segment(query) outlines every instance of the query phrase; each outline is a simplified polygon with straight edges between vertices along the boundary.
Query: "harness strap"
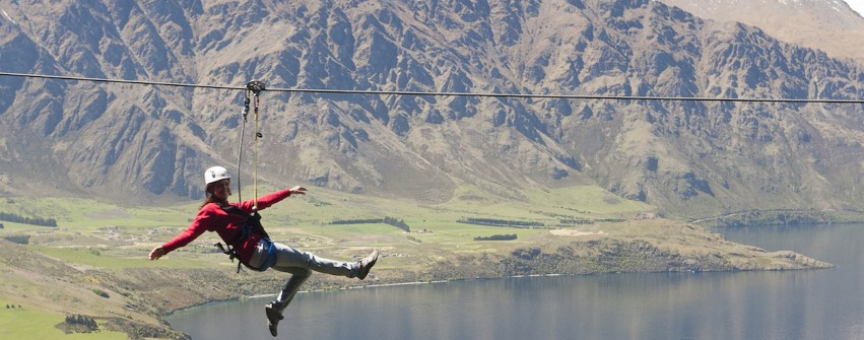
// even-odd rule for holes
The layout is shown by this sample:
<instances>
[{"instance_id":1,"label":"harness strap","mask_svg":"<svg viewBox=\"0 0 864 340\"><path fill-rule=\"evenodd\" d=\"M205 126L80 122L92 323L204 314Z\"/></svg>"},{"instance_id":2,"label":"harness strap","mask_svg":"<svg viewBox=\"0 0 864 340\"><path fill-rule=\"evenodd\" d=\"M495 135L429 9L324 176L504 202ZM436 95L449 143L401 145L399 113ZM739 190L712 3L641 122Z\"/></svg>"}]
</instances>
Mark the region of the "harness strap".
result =
<instances>
[{"instance_id":1,"label":"harness strap","mask_svg":"<svg viewBox=\"0 0 864 340\"><path fill-rule=\"evenodd\" d=\"M267 256L264 263L260 267L259 271L264 271L266 270L276 263L276 250L275 243L268 238L266 239L261 239L266 241L268 245L267 248Z\"/></svg>"},{"instance_id":2,"label":"harness strap","mask_svg":"<svg viewBox=\"0 0 864 340\"><path fill-rule=\"evenodd\" d=\"M239 258L234 247L229 244L226 249L221 242L217 242L219 243L214 244L214 246L218 247L224 254L229 255L229 258L233 263L235 258ZM236 274L240 272L241 268L240 264L244 261L241 260L239 261L238 262Z\"/></svg>"},{"instance_id":3,"label":"harness strap","mask_svg":"<svg viewBox=\"0 0 864 340\"><path fill-rule=\"evenodd\" d=\"M219 204L222 209L228 213L242 216L244 219L240 226L240 234L232 240L230 242L226 240L227 246L219 242L213 245L219 248L224 254L229 255L229 259L233 262L235 258L239 259L237 271L239 273L241 269L241 264L250 269L261 272L265 271L276 262L276 257L275 246L260 222L261 217L256 211L251 214L245 212L236 206ZM254 267L239 257L236 250L237 246L242 245L244 240L253 232L262 236L261 240L267 242L265 262L259 267Z\"/></svg>"},{"instance_id":4,"label":"harness strap","mask_svg":"<svg viewBox=\"0 0 864 340\"><path fill-rule=\"evenodd\" d=\"M237 274L242 270L241 264L249 269L261 272L265 271L276 263L276 257L275 244L268 239L262 239L262 241L266 241L268 245L266 252L267 255L264 262L260 267L254 267L240 259L237 265ZM220 242L213 245L220 249L224 254L229 255L229 258L233 263L235 258L239 258L234 247L230 245L226 247Z\"/></svg>"}]
</instances>

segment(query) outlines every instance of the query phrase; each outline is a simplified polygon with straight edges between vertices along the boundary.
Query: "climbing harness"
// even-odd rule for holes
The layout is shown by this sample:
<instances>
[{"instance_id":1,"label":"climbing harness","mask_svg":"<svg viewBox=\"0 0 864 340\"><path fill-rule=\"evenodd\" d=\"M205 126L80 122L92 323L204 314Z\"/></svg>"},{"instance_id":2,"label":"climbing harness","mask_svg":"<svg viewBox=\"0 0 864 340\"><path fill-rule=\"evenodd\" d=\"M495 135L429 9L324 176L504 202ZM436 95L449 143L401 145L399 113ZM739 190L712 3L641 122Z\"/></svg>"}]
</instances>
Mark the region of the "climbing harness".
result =
<instances>
[{"instance_id":1,"label":"climbing harness","mask_svg":"<svg viewBox=\"0 0 864 340\"><path fill-rule=\"evenodd\" d=\"M260 221L261 217L256 210L251 214L247 213L236 206L225 204L220 204L220 206L225 212L243 217L244 218L240 228L240 233L234 240L226 241L227 247L220 242L215 244L224 254L228 255L232 263L236 257L238 259L237 272L239 273L241 269L241 264L252 270L264 272L276 262L275 246ZM255 267L238 258L236 250L236 245L242 245L245 241L253 232L261 235L261 242L263 242L266 249L266 258L263 264L259 267Z\"/></svg>"},{"instance_id":2,"label":"climbing harness","mask_svg":"<svg viewBox=\"0 0 864 340\"><path fill-rule=\"evenodd\" d=\"M258 142L263 136L259 129L259 109L260 105L259 96L266 88L264 83L258 80L247 83L245 91L244 108L242 113L244 122L241 131L238 161L238 174L237 178L238 188L238 199L242 202L241 170L242 168L243 140L247 118L250 108L250 104L254 104L255 126L255 138L254 146L255 152L253 180L253 200L252 213L247 213L238 207L229 205L219 205L226 213L242 216L244 219L241 225L241 232L235 240L227 241L227 247L220 242L215 245L233 261L237 257L236 245L242 245L246 238L253 233L261 234L266 250L266 261L259 267L255 268L241 259L238 264L237 273L241 270L241 263L251 270L264 271L274 264L276 259L275 247L269 236L264 229L260 221L261 217L258 211L257 199L258 195L258 163L259 155Z\"/></svg>"}]
</instances>

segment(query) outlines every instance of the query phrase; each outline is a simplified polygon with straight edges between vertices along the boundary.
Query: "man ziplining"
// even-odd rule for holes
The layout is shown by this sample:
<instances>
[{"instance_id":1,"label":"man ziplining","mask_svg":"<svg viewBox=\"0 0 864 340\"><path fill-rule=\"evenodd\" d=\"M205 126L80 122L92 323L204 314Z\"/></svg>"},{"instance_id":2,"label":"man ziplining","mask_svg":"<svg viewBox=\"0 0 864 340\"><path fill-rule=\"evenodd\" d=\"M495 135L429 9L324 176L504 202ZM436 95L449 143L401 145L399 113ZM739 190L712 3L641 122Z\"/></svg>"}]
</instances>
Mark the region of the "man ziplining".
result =
<instances>
[{"instance_id":1,"label":"man ziplining","mask_svg":"<svg viewBox=\"0 0 864 340\"><path fill-rule=\"evenodd\" d=\"M313 271L344 277L364 279L377 261L379 254L377 250L359 261L348 263L321 258L307 252L301 251L280 243L273 242L261 224L258 212L294 194L305 195L307 189L300 186L282 190L257 198L257 176L258 140L263 136L258 130L259 93L265 90L265 84L260 81L251 81L246 86L245 106L243 112L244 122L240 145L245 131L245 123L250 103L254 102L255 122L255 196L253 200L230 203L226 200L232 195L230 178L227 169L221 166L215 166L205 170L205 200L196 216L187 229L168 242L152 250L149 255L150 260L155 260L176 249L187 245L206 231L215 231L227 245L227 249L220 243L216 245L232 259L239 258L238 273L242 264L251 269L262 272L271 267L275 270L292 274L275 300L265 306L265 312L268 322L268 328L272 336L276 336L279 321L283 319L282 313L294 297L303 283L309 278ZM242 147L240 148L238 163L242 163ZM238 192L240 192L240 185L238 176Z\"/></svg>"},{"instance_id":2,"label":"man ziplining","mask_svg":"<svg viewBox=\"0 0 864 340\"><path fill-rule=\"evenodd\" d=\"M294 297L303 283L309 278L313 271L363 280L377 261L379 253L376 249L360 261L348 263L321 258L314 255L271 240L261 224L257 211L262 210L292 195L304 195L308 189L298 186L266 195L257 199L257 210L255 200L231 203L226 200L231 196L230 179L227 169L220 166L214 166L205 171L206 196L205 200L195 218L185 230L171 240L152 250L149 255L149 260L157 260L172 251L185 246L207 231L215 231L228 246L226 253L239 259L241 263L251 269L262 272L270 268L292 274L275 300L265 306L268 328L272 336L276 337L278 322L283 319L282 313Z\"/></svg>"}]
</instances>

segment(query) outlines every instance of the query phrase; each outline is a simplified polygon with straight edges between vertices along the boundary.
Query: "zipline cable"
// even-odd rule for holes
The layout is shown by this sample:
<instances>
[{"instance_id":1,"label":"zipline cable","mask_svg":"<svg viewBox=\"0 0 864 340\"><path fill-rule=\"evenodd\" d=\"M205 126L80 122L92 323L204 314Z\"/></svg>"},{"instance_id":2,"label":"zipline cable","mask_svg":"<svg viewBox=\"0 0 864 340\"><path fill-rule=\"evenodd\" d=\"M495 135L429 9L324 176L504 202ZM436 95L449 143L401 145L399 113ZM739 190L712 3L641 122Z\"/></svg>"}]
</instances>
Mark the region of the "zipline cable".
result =
<instances>
[{"instance_id":1,"label":"zipline cable","mask_svg":"<svg viewBox=\"0 0 864 340\"><path fill-rule=\"evenodd\" d=\"M29 78L36 78L62 80L79 81L100 82L117 83L143 85L152 85L178 87L186 87L203 88L216 89L239 90L245 89L245 87L231 86L206 85L198 84L163 82L132 80L86 77L66 76L62 76L38 74L20 73L4 72L0 72L0 76L24 77Z\"/></svg>"},{"instance_id":2,"label":"zipline cable","mask_svg":"<svg viewBox=\"0 0 864 340\"><path fill-rule=\"evenodd\" d=\"M475 92L434 92L382 90L348 90L326 89L288 88L268 88L267 91L273 92L328 94L363 95L425 96L442 97L475 97L498 98L533 99L597 100L644 101L716 102L763 103L798 103L803 104L812 103L835 104L864 104L864 99L806 99L787 98L783 99L771 98L726 98L692 97L652 96L587 95L536 94L489 93ZM83 81L179 87L233 90L246 90L247 87L164 82L100 78L65 76L4 72L0 72L0 76L35 78L77 81Z\"/></svg>"}]
</instances>

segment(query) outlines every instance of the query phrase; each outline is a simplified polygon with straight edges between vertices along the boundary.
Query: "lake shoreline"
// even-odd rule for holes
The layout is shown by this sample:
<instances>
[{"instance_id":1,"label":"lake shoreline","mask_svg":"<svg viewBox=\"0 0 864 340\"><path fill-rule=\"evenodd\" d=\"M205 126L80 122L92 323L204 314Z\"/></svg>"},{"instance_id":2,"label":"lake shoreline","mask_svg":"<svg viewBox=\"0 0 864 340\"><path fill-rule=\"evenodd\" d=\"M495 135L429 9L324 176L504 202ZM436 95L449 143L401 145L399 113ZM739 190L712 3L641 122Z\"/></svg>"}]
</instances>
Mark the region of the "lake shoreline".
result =
<instances>
[{"instance_id":1,"label":"lake shoreline","mask_svg":"<svg viewBox=\"0 0 864 340\"><path fill-rule=\"evenodd\" d=\"M833 265L812 259L797 253L785 251L764 253L776 255L769 257L790 261L797 264L785 267L779 267L768 265L762 267L754 266L731 268L727 266L714 266L711 262L702 263L694 261L685 261L691 268L677 268L673 270L648 270L644 268L630 268L633 270L615 270L564 272L536 273L526 274L478 276L468 277L457 275L449 277L439 277L427 280L412 280L406 277L399 278L395 270L389 269L383 270L382 279L375 275L375 269L368 280L381 281L381 283L361 284L349 284L355 280L346 281L337 279L341 284L334 282L324 275L314 275L305 285L313 288L300 291L302 293L355 290L404 286L446 283L462 281L485 280L496 280L514 278L580 276L611 274L656 273L700 273L704 272L719 273L751 272L760 271L814 270L832 268ZM201 307L213 303L227 302L266 297L275 297L278 293L266 294L255 293L247 295L241 295L204 301L193 305L179 306L165 311L158 316L163 320L180 311ZM276 273L286 281L288 276L283 273ZM270 271L271 276L276 271Z\"/></svg>"},{"instance_id":2,"label":"lake shoreline","mask_svg":"<svg viewBox=\"0 0 864 340\"><path fill-rule=\"evenodd\" d=\"M794 270L828 268L832 265L789 251L770 252L753 246L732 242L699 226L679 221L657 219L580 226L575 232L536 233L530 240L467 242L472 247L448 247L437 244L420 243L400 248L383 248L379 263L365 281L319 274L314 275L303 285L306 291L344 290L471 280L498 279L511 277L592 275L607 273L718 272ZM90 267L74 266L24 245L1 241L6 250L0 257L0 264L11 271L11 278L25 284L7 286L9 302L31 304L34 308L61 315L70 311L57 309L64 305L75 306L74 313L100 318L116 318L125 322L122 326L127 334L169 335L152 338L185 338L165 324L165 317L176 311L219 301L229 301L279 292L290 274L269 270L263 273L235 272L235 267L216 254L174 255L195 258L209 257L207 261L194 262L204 266L177 267L151 262L139 267ZM26 300L14 298L27 294Z\"/></svg>"},{"instance_id":3,"label":"lake shoreline","mask_svg":"<svg viewBox=\"0 0 864 340\"><path fill-rule=\"evenodd\" d=\"M427 340L443 338L487 338L514 340L527 338L556 339L568 334L576 334L585 339L622 339L637 334L642 338L699 339L762 338L800 340L817 338L860 339L862 302L860 283L864 279L855 268L861 268L862 228L813 228L772 229L765 231L739 230L733 232L738 240L753 240L754 244L765 244L769 254L778 249L792 249L837 262L836 269L821 271L812 270L713 272L671 272L650 274L598 275L575 275L568 277L531 279L530 275L515 279L450 282L446 285L434 285L429 282L404 283L421 287L372 292L346 290L335 294L311 294L295 301L286 317L288 324L310 326L293 329L292 338L343 339L348 330L354 340L380 339L386 333L392 338ZM228 333L232 327L219 328L239 314L245 318L242 324L261 325L249 331L249 340L268 339L261 308L266 300L256 300L185 313L169 320L176 327L196 338L223 340L237 337ZM339 325L315 322L325 317L340 320ZM373 305L380 313L371 318L366 312Z\"/></svg>"},{"instance_id":4,"label":"lake shoreline","mask_svg":"<svg viewBox=\"0 0 864 340\"><path fill-rule=\"evenodd\" d=\"M520 275L496 277L490 277L467 279L441 280L429 281L417 281L375 284L366 285L346 286L333 289L311 289L298 291L298 294L304 294L324 292L343 291L348 291L394 287L419 285L440 284L468 281L493 280L523 278L550 277L573 276L597 275L602 273L589 273L587 274L547 274L525 275ZM160 316L163 320L176 313L192 309L200 308L212 304L217 303L234 302L251 299L255 299L271 297L276 297L279 293L271 294L260 294L208 301L200 304L173 310ZM622 273L612 273L615 274L624 274Z\"/></svg>"}]
</instances>

